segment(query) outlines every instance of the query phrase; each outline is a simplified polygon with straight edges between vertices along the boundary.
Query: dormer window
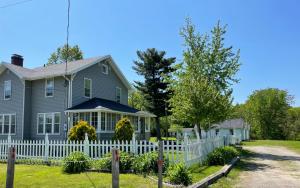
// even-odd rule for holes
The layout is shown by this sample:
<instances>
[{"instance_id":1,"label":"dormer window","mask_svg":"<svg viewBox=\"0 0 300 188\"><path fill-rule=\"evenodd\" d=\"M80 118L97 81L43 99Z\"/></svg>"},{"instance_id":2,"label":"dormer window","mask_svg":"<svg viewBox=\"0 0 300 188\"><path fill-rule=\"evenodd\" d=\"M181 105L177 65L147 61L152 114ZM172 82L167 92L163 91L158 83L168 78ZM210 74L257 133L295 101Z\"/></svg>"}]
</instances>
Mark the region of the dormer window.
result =
<instances>
[{"instance_id":1,"label":"dormer window","mask_svg":"<svg viewBox=\"0 0 300 188\"><path fill-rule=\"evenodd\" d=\"M116 88L116 102L119 103L121 102L121 88L117 87Z\"/></svg>"},{"instance_id":2,"label":"dormer window","mask_svg":"<svg viewBox=\"0 0 300 188\"><path fill-rule=\"evenodd\" d=\"M102 64L102 73L104 74L108 74L108 65L104 64Z\"/></svg>"},{"instance_id":3,"label":"dormer window","mask_svg":"<svg viewBox=\"0 0 300 188\"><path fill-rule=\"evenodd\" d=\"M51 79L46 79L45 84L45 96L48 97L53 97L54 95L54 78L49 78Z\"/></svg>"},{"instance_id":4,"label":"dormer window","mask_svg":"<svg viewBox=\"0 0 300 188\"><path fill-rule=\"evenodd\" d=\"M84 96L88 98L91 98L92 96L92 80L87 78L84 78Z\"/></svg>"},{"instance_id":5,"label":"dormer window","mask_svg":"<svg viewBox=\"0 0 300 188\"><path fill-rule=\"evenodd\" d=\"M11 80L6 80L8 81L4 81L4 100L10 100L11 98L11 92L12 94L11 89Z\"/></svg>"}]
</instances>

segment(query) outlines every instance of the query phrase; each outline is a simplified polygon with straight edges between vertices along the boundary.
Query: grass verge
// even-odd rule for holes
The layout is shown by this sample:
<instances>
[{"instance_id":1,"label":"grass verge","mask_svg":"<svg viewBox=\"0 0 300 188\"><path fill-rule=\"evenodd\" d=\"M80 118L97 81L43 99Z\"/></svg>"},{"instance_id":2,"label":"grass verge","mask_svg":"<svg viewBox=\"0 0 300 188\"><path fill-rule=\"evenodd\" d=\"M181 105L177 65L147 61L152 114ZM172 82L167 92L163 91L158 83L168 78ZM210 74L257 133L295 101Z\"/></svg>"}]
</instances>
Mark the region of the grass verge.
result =
<instances>
[{"instance_id":1,"label":"grass verge","mask_svg":"<svg viewBox=\"0 0 300 188\"><path fill-rule=\"evenodd\" d=\"M296 152L299 153L300 153L300 141L295 141L277 140L255 140L253 141L248 141L241 143L245 146L277 146L286 147L286 148Z\"/></svg>"}]
</instances>

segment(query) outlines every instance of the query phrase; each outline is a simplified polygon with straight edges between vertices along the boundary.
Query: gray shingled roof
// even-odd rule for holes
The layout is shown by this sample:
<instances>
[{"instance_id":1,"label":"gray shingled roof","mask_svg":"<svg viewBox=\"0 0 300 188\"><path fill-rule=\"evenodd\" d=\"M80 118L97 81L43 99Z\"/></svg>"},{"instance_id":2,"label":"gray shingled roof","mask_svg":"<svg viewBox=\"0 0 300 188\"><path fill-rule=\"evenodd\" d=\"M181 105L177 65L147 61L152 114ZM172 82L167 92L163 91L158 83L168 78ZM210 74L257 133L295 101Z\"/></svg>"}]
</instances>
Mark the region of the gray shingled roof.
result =
<instances>
[{"instance_id":1,"label":"gray shingled roof","mask_svg":"<svg viewBox=\"0 0 300 188\"><path fill-rule=\"evenodd\" d=\"M0 64L0 68L5 67L13 72L22 79L27 80L36 80L51 77L67 75L73 74L90 66L101 61L108 59L112 68L116 71L117 74L124 83L128 88L132 88L131 87L129 83L123 74L118 67L114 62L110 55L106 55L108 56L102 56L85 59L70 62L66 65L68 65L67 70L67 74L65 71L66 64L64 63L60 64L56 64L43 67L39 67L31 69L26 68L3 62ZM1 75L1 71L0 69L0 73Z\"/></svg>"},{"instance_id":2,"label":"gray shingled roof","mask_svg":"<svg viewBox=\"0 0 300 188\"><path fill-rule=\"evenodd\" d=\"M214 127L217 128L228 128L232 129L237 128L248 128L249 130L250 126L250 125L246 123L243 119L239 118L241 119L234 119L226 120L218 124L215 124Z\"/></svg>"}]
</instances>

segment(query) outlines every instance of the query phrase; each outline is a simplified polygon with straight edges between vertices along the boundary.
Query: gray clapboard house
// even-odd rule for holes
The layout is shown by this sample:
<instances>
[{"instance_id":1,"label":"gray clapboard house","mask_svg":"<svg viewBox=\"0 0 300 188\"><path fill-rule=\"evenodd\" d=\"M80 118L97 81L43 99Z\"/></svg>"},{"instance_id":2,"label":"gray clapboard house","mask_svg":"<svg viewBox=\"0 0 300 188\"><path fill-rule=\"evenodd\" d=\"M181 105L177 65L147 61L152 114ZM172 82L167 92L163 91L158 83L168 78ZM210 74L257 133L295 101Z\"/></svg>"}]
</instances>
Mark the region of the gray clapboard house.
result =
<instances>
[{"instance_id":1,"label":"gray clapboard house","mask_svg":"<svg viewBox=\"0 0 300 188\"><path fill-rule=\"evenodd\" d=\"M148 139L150 135L150 127L152 114L132 108L128 106L128 93L131 89L131 86L110 55L86 59L71 62L66 65L65 63L39 67L31 69L23 67L23 57L19 55L15 54L11 57L11 63L2 62L0 65L0 139L6 139L8 134L11 134L13 139L44 139L47 132L50 139L67 139L67 131L80 120L88 121L97 131L97 137L100 139L111 139L113 135L116 122L121 118L125 116L129 118L134 126L137 139Z\"/></svg>"}]
</instances>

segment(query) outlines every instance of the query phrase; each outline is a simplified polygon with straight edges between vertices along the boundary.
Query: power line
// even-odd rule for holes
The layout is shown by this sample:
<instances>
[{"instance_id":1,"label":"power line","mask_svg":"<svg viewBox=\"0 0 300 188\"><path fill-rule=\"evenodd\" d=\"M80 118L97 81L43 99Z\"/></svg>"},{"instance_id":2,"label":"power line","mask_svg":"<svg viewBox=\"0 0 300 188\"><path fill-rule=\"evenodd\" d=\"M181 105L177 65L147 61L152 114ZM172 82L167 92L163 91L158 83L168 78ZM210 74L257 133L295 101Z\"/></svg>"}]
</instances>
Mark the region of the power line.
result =
<instances>
[{"instance_id":1,"label":"power line","mask_svg":"<svg viewBox=\"0 0 300 188\"><path fill-rule=\"evenodd\" d=\"M69 29L70 13L70 0L68 0L68 4L67 17L67 30L66 43L67 47L66 51L67 50L66 65L65 70L65 74L67 74L67 66L69 55Z\"/></svg>"},{"instance_id":2,"label":"power line","mask_svg":"<svg viewBox=\"0 0 300 188\"><path fill-rule=\"evenodd\" d=\"M13 3L8 4L6 5L0 6L1 9L4 8L10 7L21 4L26 3L34 0L22 0L24 1L20 1Z\"/></svg>"}]
</instances>

